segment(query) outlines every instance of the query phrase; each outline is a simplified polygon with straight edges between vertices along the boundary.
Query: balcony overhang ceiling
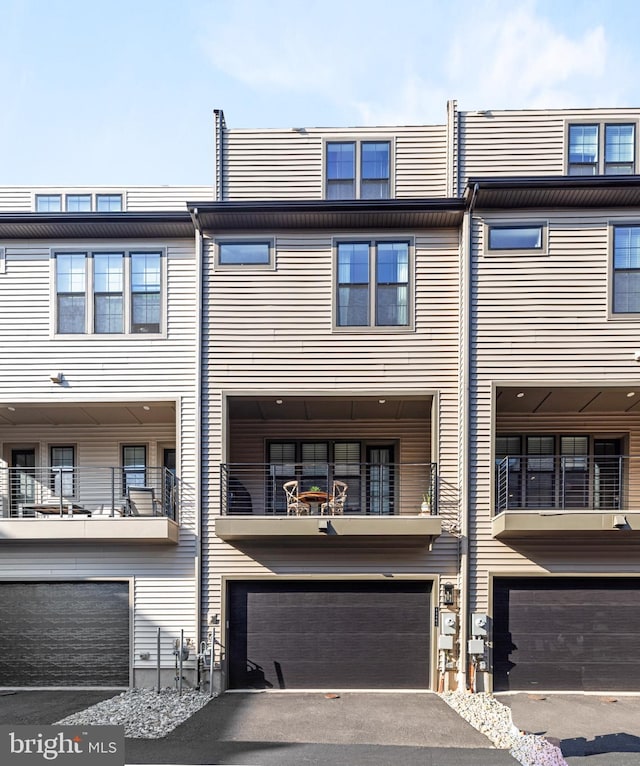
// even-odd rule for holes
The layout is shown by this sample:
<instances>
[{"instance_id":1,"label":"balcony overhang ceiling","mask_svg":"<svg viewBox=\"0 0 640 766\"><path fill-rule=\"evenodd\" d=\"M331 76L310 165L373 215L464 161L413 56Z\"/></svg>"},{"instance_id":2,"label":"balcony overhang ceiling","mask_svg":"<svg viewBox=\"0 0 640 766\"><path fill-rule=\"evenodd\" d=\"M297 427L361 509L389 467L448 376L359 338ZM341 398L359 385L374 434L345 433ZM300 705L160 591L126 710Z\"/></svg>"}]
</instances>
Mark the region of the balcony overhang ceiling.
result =
<instances>
[{"instance_id":1,"label":"balcony overhang ceiling","mask_svg":"<svg viewBox=\"0 0 640 766\"><path fill-rule=\"evenodd\" d=\"M461 224L466 203L461 199L395 199L371 201L365 200L330 201L314 200L283 202L275 201L253 202L188 202L187 206L193 217L194 224L200 231L207 232L243 230L306 229L359 230L394 229L407 230L425 228L457 227Z\"/></svg>"},{"instance_id":2,"label":"balcony overhang ceiling","mask_svg":"<svg viewBox=\"0 0 640 766\"><path fill-rule=\"evenodd\" d=\"M543 177L491 178L469 178L465 198L468 204L472 202L476 209L491 210L538 208L605 208L636 207L640 206L640 176L592 176L588 177L566 176L547 176Z\"/></svg>"},{"instance_id":3,"label":"balcony overhang ceiling","mask_svg":"<svg viewBox=\"0 0 640 766\"><path fill-rule=\"evenodd\" d=\"M161 401L97 403L90 402L74 403L24 403L0 404L0 428L5 429L14 426L66 426L87 425L91 426L114 425L118 426L155 425L165 424L174 426L176 419L176 408L174 402Z\"/></svg>"},{"instance_id":4,"label":"balcony overhang ceiling","mask_svg":"<svg viewBox=\"0 0 640 766\"><path fill-rule=\"evenodd\" d=\"M269 397L239 396L231 396L228 400L229 417L233 419L246 420L296 420L300 421L325 420L349 421L354 420L382 420L429 419L431 410L431 397L394 397L390 396L349 398L345 397L315 396L301 397L281 395L274 395Z\"/></svg>"},{"instance_id":5,"label":"balcony overhang ceiling","mask_svg":"<svg viewBox=\"0 0 640 766\"><path fill-rule=\"evenodd\" d=\"M559 386L539 387L498 387L496 395L497 414L582 414L640 412L640 386L627 385L611 387L563 387Z\"/></svg>"}]
</instances>

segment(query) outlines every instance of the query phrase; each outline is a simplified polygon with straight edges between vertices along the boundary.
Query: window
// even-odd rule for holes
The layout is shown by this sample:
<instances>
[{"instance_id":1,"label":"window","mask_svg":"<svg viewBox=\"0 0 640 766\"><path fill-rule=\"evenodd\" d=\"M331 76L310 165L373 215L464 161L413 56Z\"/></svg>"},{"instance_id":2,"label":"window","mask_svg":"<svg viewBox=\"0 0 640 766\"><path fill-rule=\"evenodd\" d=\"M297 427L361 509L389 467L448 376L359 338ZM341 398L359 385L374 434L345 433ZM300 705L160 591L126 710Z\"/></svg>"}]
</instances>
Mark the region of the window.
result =
<instances>
[{"instance_id":1,"label":"window","mask_svg":"<svg viewBox=\"0 0 640 766\"><path fill-rule=\"evenodd\" d=\"M123 479L123 495L127 495L127 491L130 486L146 486L146 446L142 445L134 445L132 446L122 446L122 453Z\"/></svg>"},{"instance_id":2,"label":"window","mask_svg":"<svg viewBox=\"0 0 640 766\"><path fill-rule=\"evenodd\" d=\"M52 213L61 212L62 208L61 199L61 195L57 194L55 195L36 195L36 212L41 212Z\"/></svg>"},{"instance_id":3,"label":"window","mask_svg":"<svg viewBox=\"0 0 640 766\"><path fill-rule=\"evenodd\" d=\"M50 449L50 460L51 474L50 487L52 495L59 497L71 497L75 495L75 479L74 475L75 457L75 448L72 446L52 446Z\"/></svg>"},{"instance_id":4,"label":"window","mask_svg":"<svg viewBox=\"0 0 640 766\"><path fill-rule=\"evenodd\" d=\"M158 333L160 329L160 255L156 253L131 253L131 311L132 315L131 328L131 333Z\"/></svg>"},{"instance_id":5,"label":"window","mask_svg":"<svg viewBox=\"0 0 640 766\"><path fill-rule=\"evenodd\" d=\"M613 274L612 307L613 313L640 313L640 226L616 226L613 230Z\"/></svg>"},{"instance_id":6,"label":"window","mask_svg":"<svg viewBox=\"0 0 640 766\"><path fill-rule=\"evenodd\" d=\"M56 332L60 334L120 334L125 333L138 334L161 333L161 314L162 254L158 252L115 252L71 253L59 252L54 254L56 289Z\"/></svg>"},{"instance_id":7,"label":"window","mask_svg":"<svg viewBox=\"0 0 640 766\"><path fill-rule=\"evenodd\" d=\"M337 244L337 311L336 326L341 327L379 327L406 326L410 324L409 307L409 241L375 241L371 242L343 242Z\"/></svg>"},{"instance_id":8,"label":"window","mask_svg":"<svg viewBox=\"0 0 640 766\"><path fill-rule=\"evenodd\" d=\"M58 253L56 257L57 314L57 332L63 334L79 334L85 332L86 324L86 255L82 253Z\"/></svg>"},{"instance_id":9,"label":"window","mask_svg":"<svg viewBox=\"0 0 640 766\"><path fill-rule=\"evenodd\" d=\"M90 212L92 208L92 199L90 194L84 194L80 195L66 195L66 208L67 212Z\"/></svg>"},{"instance_id":10,"label":"window","mask_svg":"<svg viewBox=\"0 0 640 766\"><path fill-rule=\"evenodd\" d=\"M607 124L605 128L605 174L634 174L635 128L634 124Z\"/></svg>"},{"instance_id":11,"label":"window","mask_svg":"<svg viewBox=\"0 0 640 766\"><path fill-rule=\"evenodd\" d=\"M595 175L598 171L598 141L599 125L569 125L569 175Z\"/></svg>"},{"instance_id":12,"label":"window","mask_svg":"<svg viewBox=\"0 0 640 766\"><path fill-rule=\"evenodd\" d=\"M635 124L604 123L606 124L573 124L569 126L568 175L633 174L635 170ZM602 163L600 157L604 158Z\"/></svg>"},{"instance_id":13,"label":"window","mask_svg":"<svg viewBox=\"0 0 640 766\"><path fill-rule=\"evenodd\" d=\"M335 200L362 199L386 199L391 196L390 179L390 141L347 141L345 142L327 142L326 147L326 198Z\"/></svg>"},{"instance_id":14,"label":"window","mask_svg":"<svg viewBox=\"0 0 640 766\"><path fill-rule=\"evenodd\" d=\"M94 333L123 333L123 314L124 307L123 292L123 265L124 259L122 253L96 253L93 260L94 268Z\"/></svg>"},{"instance_id":15,"label":"window","mask_svg":"<svg viewBox=\"0 0 640 766\"><path fill-rule=\"evenodd\" d=\"M96 194L96 210L99 212L122 212L122 195L118 194Z\"/></svg>"},{"instance_id":16,"label":"window","mask_svg":"<svg viewBox=\"0 0 640 766\"><path fill-rule=\"evenodd\" d=\"M271 266L272 243L269 241L229 241L229 242L217 242L218 254L218 265L225 266L229 265L248 266Z\"/></svg>"},{"instance_id":17,"label":"window","mask_svg":"<svg viewBox=\"0 0 640 766\"><path fill-rule=\"evenodd\" d=\"M592 509L616 509L620 507L625 460L622 456L622 440L617 438L602 438L586 435L500 435L496 437L497 488L498 510L531 508Z\"/></svg>"},{"instance_id":18,"label":"window","mask_svg":"<svg viewBox=\"0 0 640 766\"><path fill-rule=\"evenodd\" d=\"M492 225L488 226L488 250L525 250L542 251L544 242L544 226L535 224L531 226L519 225L514 226Z\"/></svg>"},{"instance_id":19,"label":"window","mask_svg":"<svg viewBox=\"0 0 640 766\"><path fill-rule=\"evenodd\" d=\"M291 441L290 442L270 442L267 451L267 460L270 468L269 473L271 480L268 494L272 511L276 513L283 513L286 508L285 496L282 487L283 482L293 479L298 479L300 491L308 491L312 487L320 487L321 491L329 493L334 479L348 483L347 512L354 513L361 513L362 503L361 494L363 483L363 474L367 467L361 463L361 442Z\"/></svg>"}]
</instances>

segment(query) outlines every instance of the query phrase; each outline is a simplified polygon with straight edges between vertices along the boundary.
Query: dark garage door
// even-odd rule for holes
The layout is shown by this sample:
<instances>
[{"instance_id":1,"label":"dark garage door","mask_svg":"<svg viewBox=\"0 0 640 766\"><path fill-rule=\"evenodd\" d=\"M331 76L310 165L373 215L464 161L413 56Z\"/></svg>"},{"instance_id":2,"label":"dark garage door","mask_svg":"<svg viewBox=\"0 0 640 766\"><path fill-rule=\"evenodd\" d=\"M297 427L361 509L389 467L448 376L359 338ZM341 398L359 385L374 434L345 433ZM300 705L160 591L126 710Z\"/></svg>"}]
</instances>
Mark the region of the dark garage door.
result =
<instances>
[{"instance_id":1,"label":"dark garage door","mask_svg":"<svg viewBox=\"0 0 640 766\"><path fill-rule=\"evenodd\" d=\"M289 582L277 583L255 582L230 583L228 593L229 633L229 686L235 688L429 688L430 582L327 582Z\"/></svg>"},{"instance_id":2,"label":"dark garage door","mask_svg":"<svg viewBox=\"0 0 640 766\"><path fill-rule=\"evenodd\" d=\"M129 584L124 582L38 582L34 583L1 583L0 591L0 686L34 687L129 686Z\"/></svg>"},{"instance_id":3,"label":"dark garage door","mask_svg":"<svg viewBox=\"0 0 640 766\"><path fill-rule=\"evenodd\" d=\"M499 691L509 690L608 691L640 691L640 581L632 579L601 578L519 578L494 581L494 690Z\"/></svg>"}]
</instances>

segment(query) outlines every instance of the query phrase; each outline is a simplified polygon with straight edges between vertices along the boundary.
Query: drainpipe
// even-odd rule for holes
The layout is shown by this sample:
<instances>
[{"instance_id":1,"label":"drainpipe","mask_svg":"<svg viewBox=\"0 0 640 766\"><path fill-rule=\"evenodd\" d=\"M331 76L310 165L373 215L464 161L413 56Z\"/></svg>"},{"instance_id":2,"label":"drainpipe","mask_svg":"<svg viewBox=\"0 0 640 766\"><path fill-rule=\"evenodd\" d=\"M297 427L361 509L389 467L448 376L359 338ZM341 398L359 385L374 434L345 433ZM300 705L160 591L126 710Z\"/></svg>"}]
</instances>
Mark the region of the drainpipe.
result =
<instances>
[{"instance_id":1,"label":"drainpipe","mask_svg":"<svg viewBox=\"0 0 640 766\"><path fill-rule=\"evenodd\" d=\"M471 275L473 232L473 211L479 186L475 184L465 217L466 230L462 237L460 272L461 276L461 305L462 309L461 324L462 343L461 356L461 379L460 383L461 399L461 441L460 450L462 458L460 469L461 473L460 480L461 493L460 504L461 511L460 518L460 660L458 671L458 689L467 689L468 667L467 638L469 634L471 577L470 576L469 547L470 484L469 449L471 434L469 411L470 404L471 329Z\"/></svg>"},{"instance_id":2,"label":"drainpipe","mask_svg":"<svg viewBox=\"0 0 640 766\"><path fill-rule=\"evenodd\" d=\"M202 522L201 518L202 508L202 469L201 462L202 414L201 400L202 390L202 335L203 243L197 208L191 213L195 226L196 295L196 348L195 371L195 441L195 532L197 541L195 567L196 595L196 646L200 643L202 625L201 625L202 561L202 536L201 532Z\"/></svg>"},{"instance_id":3,"label":"drainpipe","mask_svg":"<svg viewBox=\"0 0 640 766\"><path fill-rule=\"evenodd\" d=\"M214 109L214 160L215 164L214 173L214 201L222 201L224 197L223 180L223 149L224 133L226 129L226 125L223 111L220 109Z\"/></svg>"}]
</instances>

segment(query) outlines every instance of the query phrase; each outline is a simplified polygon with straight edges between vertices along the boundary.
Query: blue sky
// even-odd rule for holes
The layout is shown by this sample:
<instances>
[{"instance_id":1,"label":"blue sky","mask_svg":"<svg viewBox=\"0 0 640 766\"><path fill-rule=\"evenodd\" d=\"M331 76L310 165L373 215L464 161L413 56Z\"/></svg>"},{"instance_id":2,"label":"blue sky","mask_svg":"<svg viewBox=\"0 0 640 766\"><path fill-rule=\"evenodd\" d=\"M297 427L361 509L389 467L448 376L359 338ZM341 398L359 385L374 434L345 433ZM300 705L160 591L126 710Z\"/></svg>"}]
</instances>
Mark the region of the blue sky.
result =
<instances>
[{"instance_id":1,"label":"blue sky","mask_svg":"<svg viewBox=\"0 0 640 766\"><path fill-rule=\"evenodd\" d=\"M640 106L640 47L637 42L640 14L638 0L454 0L305 0L108 0L0 0L0 184L211 184L213 173L213 108L223 108L228 127L281 127L444 123L447 98L456 98L460 110L577 106Z\"/></svg>"}]
</instances>

